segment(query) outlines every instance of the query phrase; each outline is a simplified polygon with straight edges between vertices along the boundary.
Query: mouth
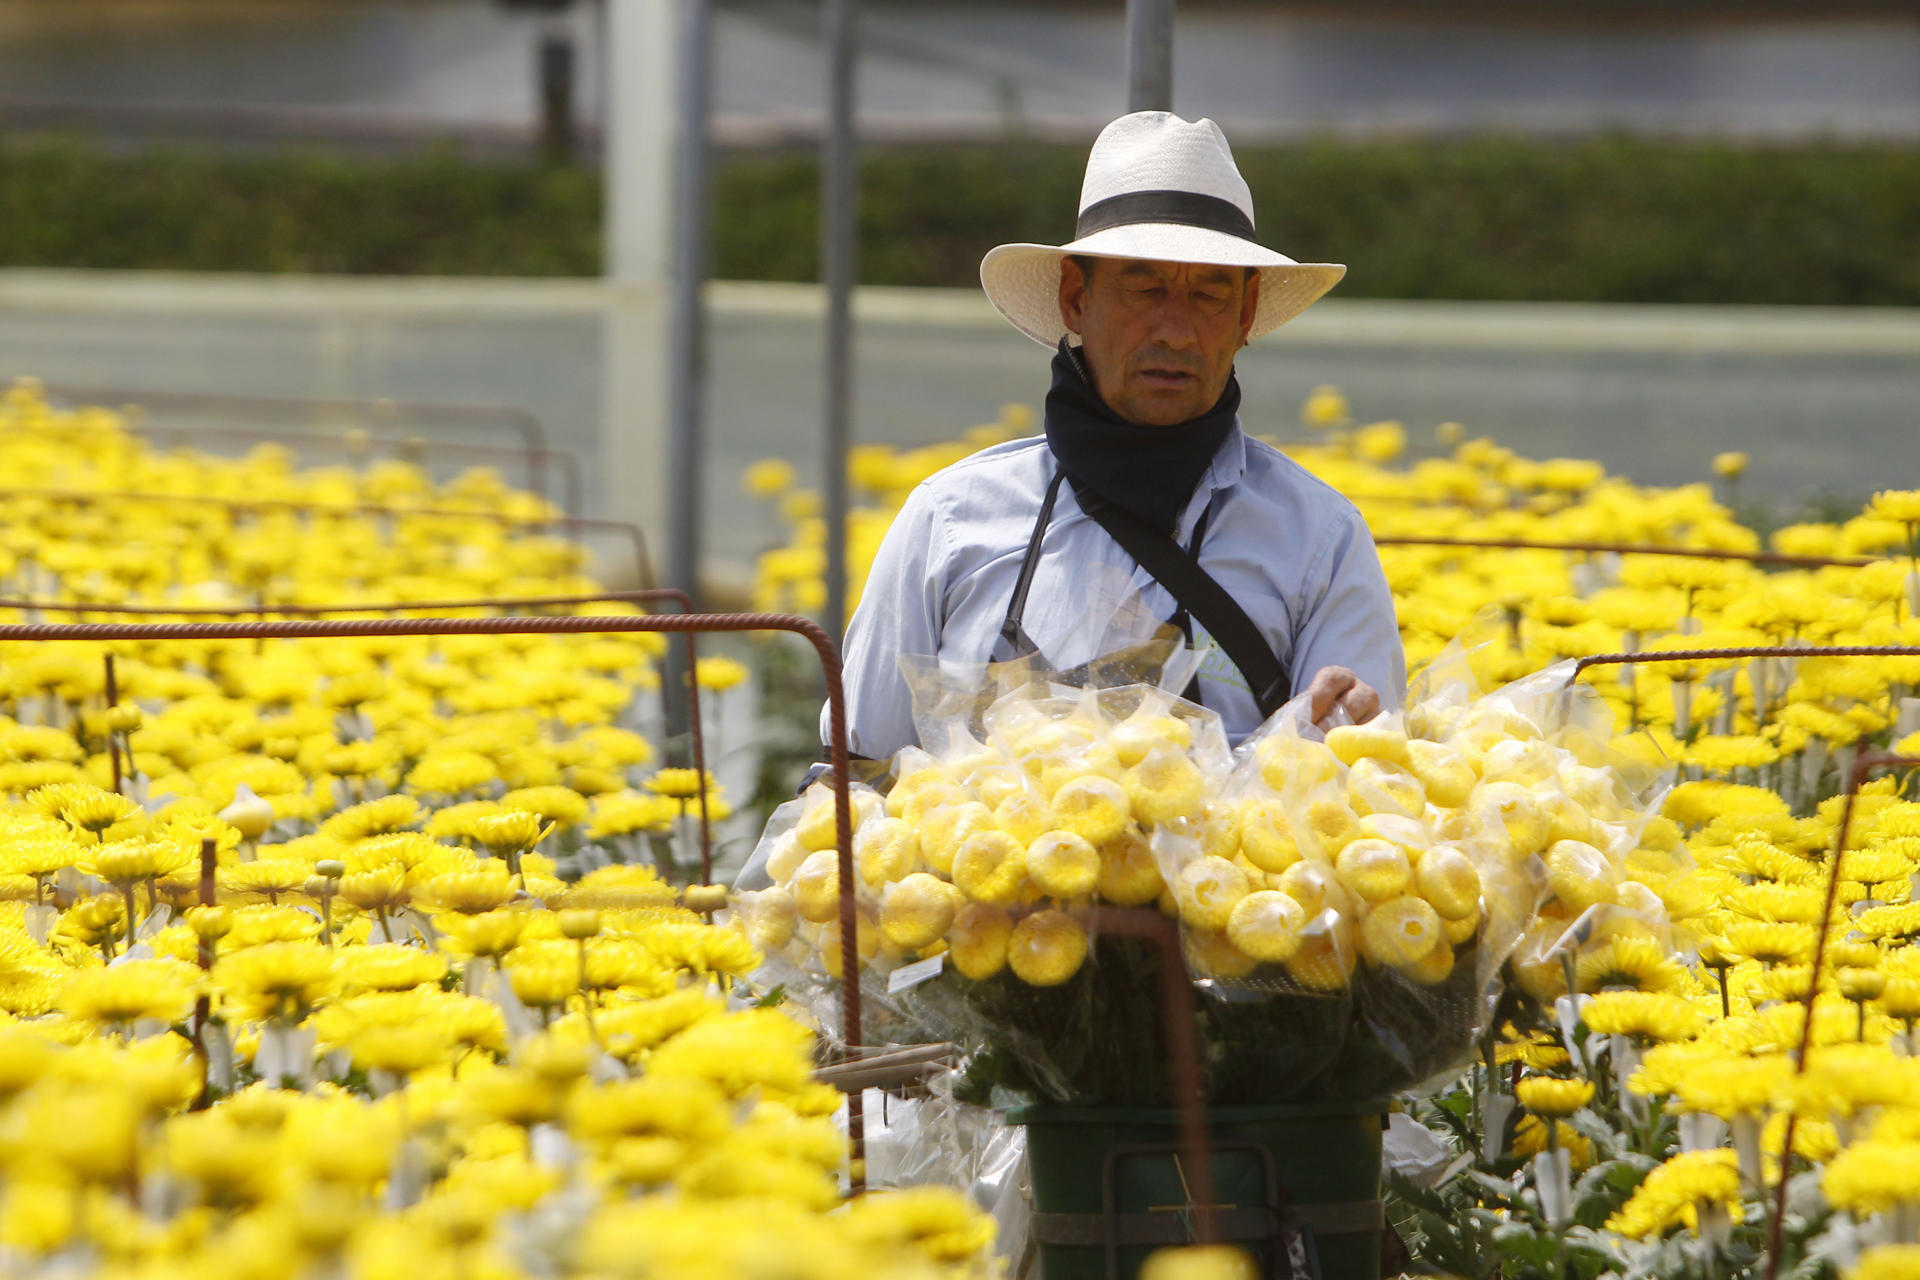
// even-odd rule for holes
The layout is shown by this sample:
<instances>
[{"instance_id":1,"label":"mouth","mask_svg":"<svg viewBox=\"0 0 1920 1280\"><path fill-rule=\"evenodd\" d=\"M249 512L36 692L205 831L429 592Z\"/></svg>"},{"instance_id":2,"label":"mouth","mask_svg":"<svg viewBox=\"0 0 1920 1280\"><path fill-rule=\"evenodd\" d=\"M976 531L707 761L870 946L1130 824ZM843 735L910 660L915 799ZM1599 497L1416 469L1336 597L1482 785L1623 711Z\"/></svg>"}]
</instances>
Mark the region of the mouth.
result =
<instances>
[{"instance_id":1,"label":"mouth","mask_svg":"<svg viewBox=\"0 0 1920 1280\"><path fill-rule=\"evenodd\" d=\"M1142 369L1137 376L1148 388L1170 390L1184 390L1198 383L1197 375L1191 372L1177 369Z\"/></svg>"}]
</instances>

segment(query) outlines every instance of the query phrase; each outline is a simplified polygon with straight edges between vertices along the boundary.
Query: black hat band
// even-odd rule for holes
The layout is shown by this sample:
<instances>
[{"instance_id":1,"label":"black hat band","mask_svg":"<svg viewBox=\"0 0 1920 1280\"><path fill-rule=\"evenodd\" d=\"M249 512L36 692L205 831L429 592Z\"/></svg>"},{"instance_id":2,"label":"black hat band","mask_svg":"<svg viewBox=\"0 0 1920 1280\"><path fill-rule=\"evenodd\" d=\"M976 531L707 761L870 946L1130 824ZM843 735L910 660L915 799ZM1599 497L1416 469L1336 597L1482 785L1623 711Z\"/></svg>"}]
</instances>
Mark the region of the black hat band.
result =
<instances>
[{"instance_id":1,"label":"black hat band","mask_svg":"<svg viewBox=\"0 0 1920 1280\"><path fill-rule=\"evenodd\" d=\"M1253 223L1247 214L1230 201L1205 194L1176 190L1148 190L1123 193L1100 201L1079 212L1075 238L1080 239L1113 227L1145 223L1169 223L1216 231L1250 241L1255 239Z\"/></svg>"}]
</instances>

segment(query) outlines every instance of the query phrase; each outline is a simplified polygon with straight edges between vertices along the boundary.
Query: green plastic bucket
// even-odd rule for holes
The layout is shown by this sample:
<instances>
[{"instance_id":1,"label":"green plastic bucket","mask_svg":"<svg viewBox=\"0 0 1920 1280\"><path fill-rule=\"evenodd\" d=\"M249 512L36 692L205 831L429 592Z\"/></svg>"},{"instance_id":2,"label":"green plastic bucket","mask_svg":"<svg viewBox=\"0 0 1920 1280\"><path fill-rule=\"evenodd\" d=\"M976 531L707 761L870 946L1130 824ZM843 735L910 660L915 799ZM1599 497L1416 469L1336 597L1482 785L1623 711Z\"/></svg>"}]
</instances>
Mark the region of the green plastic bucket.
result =
<instances>
[{"instance_id":1,"label":"green plastic bucket","mask_svg":"<svg viewBox=\"0 0 1920 1280\"><path fill-rule=\"evenodd\" d=\"M1253 1251L1265 1276L1294 1276L1296 1280L1378 1280L1384 1216L1380 1192L1382 1134L1387 1102L1365 1102L1222 1107L1208 1109L1217 1236ZM1177 1112L1163 1109L1036 1105L1012 1109L1007 1118L1027 1129L1034 1207L1033 1234L1045 1280L1130 1280L1154 1250L1188 1241L1185 1180L1177 1152Z\"/></svg>"}]
</instances>

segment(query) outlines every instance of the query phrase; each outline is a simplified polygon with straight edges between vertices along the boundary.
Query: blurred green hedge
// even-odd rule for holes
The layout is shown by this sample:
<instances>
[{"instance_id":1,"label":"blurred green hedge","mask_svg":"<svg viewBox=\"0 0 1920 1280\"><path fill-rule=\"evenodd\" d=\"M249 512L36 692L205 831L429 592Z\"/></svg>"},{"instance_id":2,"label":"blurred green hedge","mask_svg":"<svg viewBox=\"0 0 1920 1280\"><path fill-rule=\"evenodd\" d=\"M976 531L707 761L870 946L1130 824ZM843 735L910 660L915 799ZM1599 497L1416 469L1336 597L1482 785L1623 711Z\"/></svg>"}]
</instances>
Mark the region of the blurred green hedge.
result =
<instances>
[{"instance_id":1,"label":"blurred green hedge","mask_svg":"<svg viewBox=\"0 0 1920 1280\"><path fill-rule=\"evenodd\" d=\"M1239 160L1254 192L1262 240L1299 259L1348 262L1342 296L1676 302L1915 305L1920 293L1920 148L1832 144L1766 147L1605 137L1580 140L1329 141L1240 149ZM600 181L590 170L470 160L446 152L389 158L334 153L113 149L74 140L16 140L0 145L0 265L413 274L583 275L600 271ZM982 251L1001 241L1069 238L1085 149L1019 142L995 145L873 146L862 151L862 280L883 284L972 285ZM817 167L810 151L736 152L722 156L713 188L714 276L799 281L817 276Z\"/></svg>"}]
</instances>

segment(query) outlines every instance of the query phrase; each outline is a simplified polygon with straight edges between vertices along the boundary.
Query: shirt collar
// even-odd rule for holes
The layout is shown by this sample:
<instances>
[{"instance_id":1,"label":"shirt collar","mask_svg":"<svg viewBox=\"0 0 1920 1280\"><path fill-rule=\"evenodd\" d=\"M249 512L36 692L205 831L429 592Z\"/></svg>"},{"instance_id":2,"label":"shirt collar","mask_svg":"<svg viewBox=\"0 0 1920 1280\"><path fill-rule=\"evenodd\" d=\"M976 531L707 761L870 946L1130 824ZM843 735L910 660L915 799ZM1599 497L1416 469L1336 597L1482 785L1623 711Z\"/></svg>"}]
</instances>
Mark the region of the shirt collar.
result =
<instances>
[{"instance_id":1,"label":"shirt collar","mask_svg":"<svg viewBox=\"0 0 1920 1280\"><path fill-rule=\"evenodd\" d=\"M1216 495L1235 486L1245 474L1247 463L1246 438L1237 417L1233 429L1228 433L1196 488L1176 527L1176 537L1181 543L1186 543L1199 519L1212 503Z\"/></svg>"}]
</instances>

